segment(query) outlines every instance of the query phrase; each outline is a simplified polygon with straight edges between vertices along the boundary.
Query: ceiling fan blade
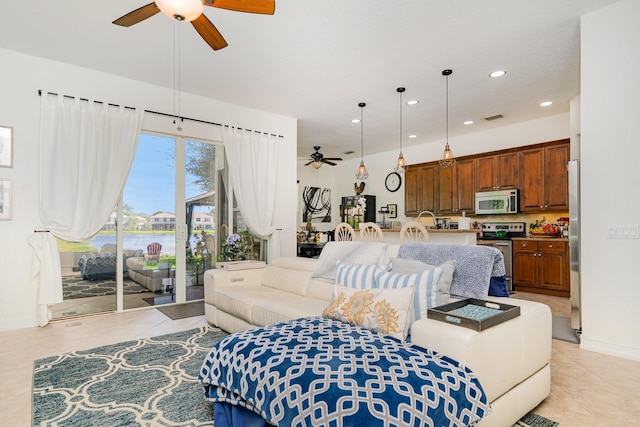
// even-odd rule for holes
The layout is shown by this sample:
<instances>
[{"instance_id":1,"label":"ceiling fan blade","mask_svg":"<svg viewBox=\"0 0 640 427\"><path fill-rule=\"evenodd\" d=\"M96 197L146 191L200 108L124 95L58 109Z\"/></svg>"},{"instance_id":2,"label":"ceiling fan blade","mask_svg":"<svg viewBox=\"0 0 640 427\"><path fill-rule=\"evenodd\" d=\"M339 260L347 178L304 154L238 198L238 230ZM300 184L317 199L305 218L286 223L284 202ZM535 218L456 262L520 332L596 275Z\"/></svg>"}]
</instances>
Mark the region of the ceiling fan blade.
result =
<instances>
[{"instance_id":1,"label":"ceiling fan blade","mask_svg":"<svg viewBox=\"0 0 640 427\"><path fill-rule=\"evenodd\" d=\"M204 6L211 6L224 9L242 12L261 14L268 14L273 15L275 11L275 0L204 0Z\"/></svg>"},{"instance_id":2,"label":"ceiling fan blade","mask_svg":"<svg viewBox=\"0 0 640 427\"><path fill-rule=\"evenodd\" d=\"M327 160L328 159L322 159L321 161L324 163L328 164L332 166L338 165L337 164Z\"/></svg>"},{"instance_id":3,"label":"ceiling fan blade","mask_svg":"<svg viewBox=\"0 0 640 427\"><path fill-rule=\"evenodd\" d=\"M326 157L323 159L328 160L337 161L341 161L344 159L340 158L326 158Z\"/></svg>"},{"instance_id":4,"label":"ceiling fan blade","mask_svg":"<svg viewBox=\"0 0 640 427\"><path fill-rule=\"evenodd\" d=\"M315 160L312 160L303 165L305 166L309 165L315 162L313 161Z\"/></svg>"},{"instance_id":5,"label":"ceiling fan blade","mask_svg":"<svg viewBox=\"0 0 640 427\"><path fill-rule=\"evenodd\" d=\"M221 49L227 46L227 43L221 34L209 19L203 14L191 22L193 26L200 35L209 45L212 49L217 50Z\"/></svg>"},{"instance_id":6,"label":"ceiling fan blade","mask_svg":"<svg viewBox=\"0 0 640 427\"><path fill-rule=\"evenodd\" d=\"M141 7L113 21L113 24L120 25L120 26L129 27L157 14L160 10L154 2Z\"/></svg>"}]
</instances>

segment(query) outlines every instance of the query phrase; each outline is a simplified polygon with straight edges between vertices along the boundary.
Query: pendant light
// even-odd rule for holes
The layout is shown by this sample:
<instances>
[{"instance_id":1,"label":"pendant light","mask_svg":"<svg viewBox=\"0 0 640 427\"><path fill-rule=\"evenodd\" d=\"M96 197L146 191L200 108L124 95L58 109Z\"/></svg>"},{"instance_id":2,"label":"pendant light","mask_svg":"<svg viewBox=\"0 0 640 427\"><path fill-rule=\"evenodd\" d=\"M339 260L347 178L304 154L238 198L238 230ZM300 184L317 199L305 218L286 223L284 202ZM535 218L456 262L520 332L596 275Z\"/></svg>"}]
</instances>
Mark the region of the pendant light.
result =
<instances>
[{"instance_id":1,"label":"pendant light","mask_svg":"<svg viewBox=\"0 0 640 427\"><path fill-rule=\"evenodd\" d=\"M362 102L357 105L361 108L361 117L360 121L361 131L361 162L356 175L356 179L361 180L366 180L369 175L367 170L364 164L363 157L363 109L366 105L366 103Z\"/></svg>"},{"instance_id":2,"label":"pendant light","mask_svg":"<svg viewBox=\"0 0 640 427\"><path fill-rule=\"evenodd\" d=\"M403 108L402 99L402 94L405 90L405 87L400 87L396 89L400 96L400 150L398 158L395 166L394 171L402 173L406 168L406 163L403 155L402 148L402 106Z\"/></svg>"},{"instance_id":3,"label":"pendant light","mask_svg":"<svg viewBox=\"0 0 640 427\"><path fill-rule=\"evenodd\" d=\"M452 69L446 69L442 71L442 75L446 77L446 143L442 158L440 159L439 163L441 167L445 168L453 166L455 162L454 156L450 148L448 139L449 135L449 77L452 73Z\"/></svg>"}]
</instances>

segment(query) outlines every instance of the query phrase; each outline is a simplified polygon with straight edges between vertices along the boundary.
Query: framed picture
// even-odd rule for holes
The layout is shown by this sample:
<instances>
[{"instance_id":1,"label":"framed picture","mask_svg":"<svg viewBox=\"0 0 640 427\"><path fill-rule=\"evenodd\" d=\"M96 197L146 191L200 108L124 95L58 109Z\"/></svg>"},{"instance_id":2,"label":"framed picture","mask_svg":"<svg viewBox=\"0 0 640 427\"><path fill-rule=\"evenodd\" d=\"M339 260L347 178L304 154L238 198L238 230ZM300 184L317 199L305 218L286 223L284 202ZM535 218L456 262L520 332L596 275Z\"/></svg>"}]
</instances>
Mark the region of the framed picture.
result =
<instances>
[{"instance_id":1,"label":"framed picture","mask_svg":"<svg viewBox=\"0 0 640 427\"><path fill-rule=\"evenodd\" d=\"M13 143L12 138L13 136L12 127L0 126L0 167L13 167Z\"/></svg>"},{"instance_id":2,"label":"framed picture","mask_svg":"<svg viewBox=\"0 0 640 427\"><path fill-rule=\"evenodd\" d=\"M12 184L11 180L0 179L0 220L12 220Z\"/></svg>"},{"instance_id":3,"label":"framed picture","mask_svg":"<svg viewBox=\"0 0 640 427\"><path fill-rule=\"evenodd\" d=\"M389 213L389 218L397 218L397 204L388 204L387 206Z\"/></svg>"}]
</instances>

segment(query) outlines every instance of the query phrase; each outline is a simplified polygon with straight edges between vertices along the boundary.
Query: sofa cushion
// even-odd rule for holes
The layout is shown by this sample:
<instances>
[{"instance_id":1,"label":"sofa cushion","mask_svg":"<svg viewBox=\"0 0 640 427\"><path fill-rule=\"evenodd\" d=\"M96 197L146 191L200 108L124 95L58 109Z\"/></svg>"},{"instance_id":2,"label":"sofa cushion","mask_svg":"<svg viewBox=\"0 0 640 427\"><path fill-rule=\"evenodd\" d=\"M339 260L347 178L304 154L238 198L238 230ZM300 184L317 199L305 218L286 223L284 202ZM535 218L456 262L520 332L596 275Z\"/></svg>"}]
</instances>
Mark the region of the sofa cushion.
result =
<instances>
[{"instance_id":1,"label":"sofa cushion","mask_svg":"<svg viewBox=\"0 0 640 427\"><path fill-rule=\"evenodd\" d=\"M342 321L379 332L404 341L407 337L412 309L412 302L414 295L414 288L410 286L397 289L361 289L343 286L335 284L332 301L323 312L324 317Z\"/></svg>"},{"instance_id":2,"label":"sofa cushion","mask_svg":"<svg viewBox=\"0 0 640 427\"><path fill-rule=\"evenodd\" d=\"M382 272L389 271L391 265L363 264L347 264L337 260L336 284L353 288L364 289L370 289L378 287L375 281L375 273L379 271Z\"/></svg>"},{"instance_id":3,"label":"sofa cushion","mask_svg":"<svg viewBox=\"0 0 640 427\"><path fill-rule=\"evenodd\" d=\"M214 289L214 297L216 308L245 321L249 323L254 324L251 314L252 306L258 301L264 299L275 299L282 298L282 295L287 293L276 289L258 285L233 285Z\"/></svg>"},{"instance_id":4,"label":"sofa cushion","mask_svg":"<svg viewBox=\"0 0 640 427\"><path fill-rule=\"evenodd\" d=\"M328 243L324 246L311 277L322 279L335 283L338 260L348 264L380 264L385 257L387 244L379 242L353 241L333 241Z\"/></svg>"},{"instance_id":5,"label":"sofa cushion","mask_svg":"<svg viewBox=\"0 0 640 427\"><path fill-rule=\"evenodd\" d=\"M436 306L438 302L438 288L437 284L442 274L443 270L437 266L432 269L425 270L421 273L409 274L399 274L391 272L382 272L376 273L376 278L379 288L388 289L393 289L409 287L415 287L415 294L413 300L411 322L419 319L427 317L427 309Z\"/></svg>"},{"instance_id":6,"label":"sofa cushion","mask_svg":"<svg viewBox=\"0 0 640 427\"><path fill-rule=\"evenodd\" d=\"M330 301L332 297L333 289L333 283L328 282L324 280L311 278L308 283L307 288L306 296L326 301Z\"/></svg>"},{"instance_id":7,"label":"sofa cushion","mask_svg":"<svg viewBox=\"0 0 640 427\"><path fill-rule=\"evenodd\" d=\"M263 298L256 301L251 308L251 317L253 325L264 326L298 318L314 316L320 316L323 310L327 306L327 301L317 299L293 294L287 292L277 291L279 294L269 298Z\"/></svg>"},{"instance_id":8,"label":"sofa cushion","mask_svg":"<svg viewBox=\"0 0 640 427\"><path fill-rule=\"evenodd\" d=\"M456 265L456 260L451 260L437 266L443 270L443 272L438 281L438 298L437 305L448 304L450 297L450 289ZM434 268L435 266L416 260L392 257L391 260L392 272L400 274L409 274L420 273L426 270Z\"/></svg>"},{"instance_id":9,"label":"sofa cushion","mask_svg":"<svg viewBox=\"0 0 640 427\"><path fill-rule=\"evenodd\" d=\"M305 270L298 270L285 267L280 267L273 264L266 267L265 271L262 277L261 284L266 287L277 289L303 296L306 292L309 279L310 279L311 271Z\"/></svg>"}]
</instances>

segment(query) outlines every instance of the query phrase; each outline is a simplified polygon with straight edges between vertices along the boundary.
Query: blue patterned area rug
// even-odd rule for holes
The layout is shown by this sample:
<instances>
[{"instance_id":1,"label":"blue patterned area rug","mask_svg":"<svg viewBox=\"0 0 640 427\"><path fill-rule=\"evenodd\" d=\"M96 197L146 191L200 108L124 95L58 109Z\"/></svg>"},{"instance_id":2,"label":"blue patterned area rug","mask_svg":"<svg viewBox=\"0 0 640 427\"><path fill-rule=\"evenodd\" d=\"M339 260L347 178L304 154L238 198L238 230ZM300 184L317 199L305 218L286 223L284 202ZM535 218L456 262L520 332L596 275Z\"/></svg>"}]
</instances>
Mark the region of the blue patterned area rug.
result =
<instances>
[{"instance_id":1,"label":"blue patterned area rug","mask_svg":"<svg viewBox=\"0 0 640 427\"><path fill-rule=\"evenodd\" d=\"M205 400L203 388L197 379L203 360L213 344L228 334L213 327L203 327L182 332L122 343L40 359L34 361L33 388L33 425L88 426L178 426L213 426L212 404Z\"/></svg>"}]
</instances>

